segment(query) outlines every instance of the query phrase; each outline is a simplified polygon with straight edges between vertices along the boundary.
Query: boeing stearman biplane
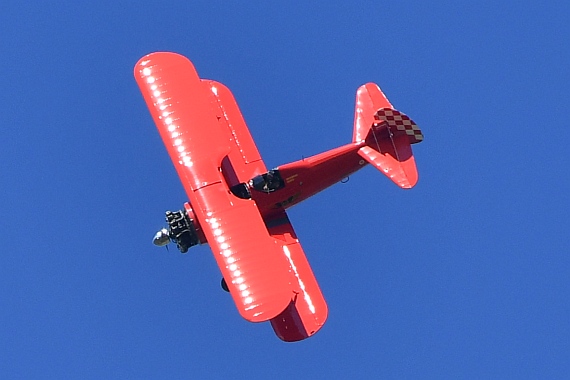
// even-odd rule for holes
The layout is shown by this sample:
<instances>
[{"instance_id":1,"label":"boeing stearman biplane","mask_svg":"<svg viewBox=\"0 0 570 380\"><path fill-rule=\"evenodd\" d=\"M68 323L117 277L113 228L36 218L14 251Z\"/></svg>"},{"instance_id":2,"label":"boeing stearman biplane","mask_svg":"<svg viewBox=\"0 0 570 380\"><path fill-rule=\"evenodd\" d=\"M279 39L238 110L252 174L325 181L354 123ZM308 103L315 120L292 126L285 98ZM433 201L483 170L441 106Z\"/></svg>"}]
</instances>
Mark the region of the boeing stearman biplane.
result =
<instances>
[{"instance_id":1,"label":"boeing stearman biplane","mask_svg":"<svg viewBox=\"0 0 570 380\"><path fill-rule=\"evenodd\" d=\"M196 244L209 244L223 276L222 284L230 293L241 316L251 322L269 321L278 337L285 341L298 341L311 336L324 325L328 312L327 305L285 210L340 181L368 164L372 164L401 188L412 188L419 178L410 145L422 141L423 137L417 126L409 117L394 109L377 85L368 82L357 90L352 143L267 171L234 98L228 88L217 82L200 78L191 62L187 58L174 53L160 52L147 55L135 65L135 77L189 199L181 211L165 213L168 226L157 233L153 243L162 246L172 241L183 253Z\"/></svg>"}]
</instances>

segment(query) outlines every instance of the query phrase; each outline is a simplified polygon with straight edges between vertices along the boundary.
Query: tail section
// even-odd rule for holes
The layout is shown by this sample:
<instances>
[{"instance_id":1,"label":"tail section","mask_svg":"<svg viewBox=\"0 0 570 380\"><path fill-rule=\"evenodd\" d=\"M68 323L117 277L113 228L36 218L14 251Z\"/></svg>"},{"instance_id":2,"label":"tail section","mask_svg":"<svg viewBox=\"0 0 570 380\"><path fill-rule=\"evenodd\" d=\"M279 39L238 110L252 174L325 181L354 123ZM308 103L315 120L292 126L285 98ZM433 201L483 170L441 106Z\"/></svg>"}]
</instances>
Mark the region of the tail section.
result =
<instances>
[{"instance_id":1,"label":"tail section","mask_svg":"<svg viewBox=\"0 0 570 380\"><path fill-rule=\"evenodd\" d=\"M394 109L384 94L376 84L369 83L360 87L357 92L353 138L353 142L362 143L366 144L357 153L402 188L407 189L411 188L417 183L418 177L417 169L410 144L417 143L423 141L423 136L417 125L406 115Z\"/></svg>"}]
</instances>

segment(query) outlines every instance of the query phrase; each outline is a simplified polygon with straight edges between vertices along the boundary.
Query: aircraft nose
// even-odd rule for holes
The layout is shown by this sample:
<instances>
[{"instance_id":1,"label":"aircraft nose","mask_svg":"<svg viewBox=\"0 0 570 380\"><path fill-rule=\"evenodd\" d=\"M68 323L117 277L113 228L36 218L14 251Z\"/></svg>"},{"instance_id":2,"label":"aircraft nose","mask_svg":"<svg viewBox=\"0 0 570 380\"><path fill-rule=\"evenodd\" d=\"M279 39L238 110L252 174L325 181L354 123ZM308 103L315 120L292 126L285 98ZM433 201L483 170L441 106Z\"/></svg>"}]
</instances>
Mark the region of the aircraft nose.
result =
<instances>
[{"instance_id":1,"label":"aircraft nose","mask_svg":"<svg viewBox=\"0 0 570 380\"><path fill-rule=\"evenodd\" d=\"M153 239L153 244L161 247L166 245L170 242L169 233L167 229L166 228L162 228L161 230L156 233Z\"/></svg>"}]
</instances>

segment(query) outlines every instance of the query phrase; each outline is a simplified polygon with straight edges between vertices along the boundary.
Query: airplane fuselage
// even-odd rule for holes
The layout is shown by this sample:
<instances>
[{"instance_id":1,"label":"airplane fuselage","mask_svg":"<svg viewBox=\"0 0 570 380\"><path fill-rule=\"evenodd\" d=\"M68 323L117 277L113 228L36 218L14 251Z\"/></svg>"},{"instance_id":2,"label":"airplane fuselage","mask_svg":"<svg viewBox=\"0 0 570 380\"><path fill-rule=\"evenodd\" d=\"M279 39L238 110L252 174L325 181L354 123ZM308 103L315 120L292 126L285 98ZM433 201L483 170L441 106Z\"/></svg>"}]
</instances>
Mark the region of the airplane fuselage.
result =
<instances>
[{"instance_id":1,"label":"airplane fuselage","mask_svg":"<svg viewBox=\"0 0 570 380\"><path fill-rule=\"evenodd\" d=\"M368 164L357 152L366 142L354 142L319 154L277 167L273 172L280 177L281 186L271 191L261 188L250 187L251 198L256 202L261 213L264 217L270 219L274 214L278 214L281 210L289 208L316 194L347 177Z\"/></svg>"}]
</instances>

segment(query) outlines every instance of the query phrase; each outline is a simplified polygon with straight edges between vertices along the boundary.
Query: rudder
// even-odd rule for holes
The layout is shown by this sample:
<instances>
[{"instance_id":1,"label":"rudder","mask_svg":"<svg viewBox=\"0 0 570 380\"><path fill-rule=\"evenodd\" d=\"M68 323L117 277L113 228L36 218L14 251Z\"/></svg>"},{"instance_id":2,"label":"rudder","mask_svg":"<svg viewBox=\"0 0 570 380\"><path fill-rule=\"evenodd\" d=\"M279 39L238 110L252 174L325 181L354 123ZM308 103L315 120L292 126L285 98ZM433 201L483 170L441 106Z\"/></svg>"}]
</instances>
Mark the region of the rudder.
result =
<instances>
[{"instance_id":1,"label":"rudder","mask_svg":"<svg viewBox=\"0 0 570 380\"><path fill-rule=\"evenodd\" d=\"M400 187L406 189L412 188L417 182L418 178L417 169L410 144L417 143L423 141L423 136L419 128L409 117L395 109L377 85L373 83L367 83L358 89L356 99L353 142L358 143L364 142L365 146L359 149L359 155L373 165Z\"/></svg>"}]
</instances>

